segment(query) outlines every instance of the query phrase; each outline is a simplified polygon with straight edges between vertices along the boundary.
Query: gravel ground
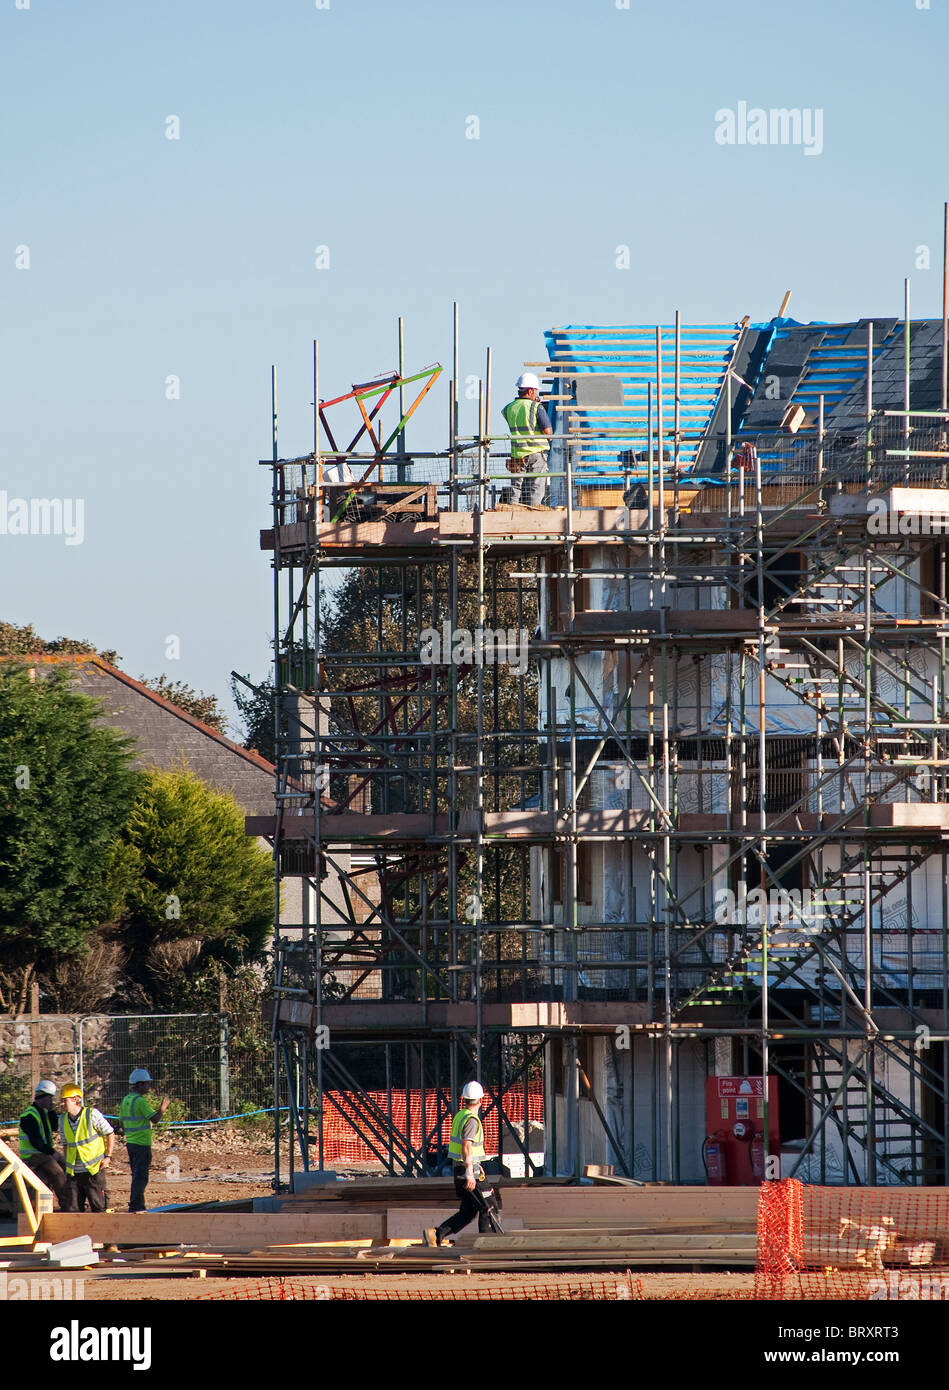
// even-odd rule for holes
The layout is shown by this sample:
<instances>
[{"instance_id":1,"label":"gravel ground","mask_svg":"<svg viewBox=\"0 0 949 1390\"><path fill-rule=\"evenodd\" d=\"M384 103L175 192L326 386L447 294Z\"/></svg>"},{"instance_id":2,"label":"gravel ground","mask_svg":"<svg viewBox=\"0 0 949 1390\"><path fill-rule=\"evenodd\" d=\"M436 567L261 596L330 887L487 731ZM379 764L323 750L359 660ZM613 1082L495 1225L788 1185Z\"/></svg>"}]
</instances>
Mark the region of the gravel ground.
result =
<instances>
[{"instance_id":1,"label":"gravel ground","mask_svg":"<svg viewBox=\"0 0 949 1390\"><path fill-rule=\"evenodd\" d=\"M222 1125L200 1130L172 1131L155 1139L152 1166L146 1198L149 1207L178 1203L230 1200L273 1195L273 1143L271 1131L263 1126ZM130 1175L125 1145L120 1141L116 1146L108 1184L110 1206L119 1211L128 1205ZM282 1176L285 1181L290 1155L285 1149L281 1155Z\"/></svg>"}]
</instances>

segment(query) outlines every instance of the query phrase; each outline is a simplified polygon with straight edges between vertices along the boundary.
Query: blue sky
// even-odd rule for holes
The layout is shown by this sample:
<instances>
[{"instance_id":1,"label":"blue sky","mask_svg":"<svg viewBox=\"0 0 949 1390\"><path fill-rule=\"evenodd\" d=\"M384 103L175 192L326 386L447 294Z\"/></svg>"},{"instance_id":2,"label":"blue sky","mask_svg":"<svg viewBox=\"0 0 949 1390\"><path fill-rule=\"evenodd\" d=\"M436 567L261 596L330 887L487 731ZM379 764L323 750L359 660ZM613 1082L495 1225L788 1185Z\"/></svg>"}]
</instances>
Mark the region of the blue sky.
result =
<instances>
[{"instance_id":1,"label":"blue sky","mask_svg":"<svg viewBox=\"0 0 949 1390\"><path fill-rule=\"evenodd\" d=\"M312 440L311 341L319 337L324 397L396 364L396 318L405 317L407 367L451 359L451 302L460 302L463 375L479 372L492 345L496 400L555 323L668 322L678 307L686 324L769 318L792 288L791 315L802 320L902 314L903 276L911 275L914 316L941 314L942 205L949 193L944 146L949 0L795 0L795 4L617 0L328 0L166 0L161 4L3 0L0 18L2 384L0 487L9 496L83 498L86 528L81 546L51 535L0 536L0 618L116 648L131 675L165 673L226 698L230 669L266 675L271 611L270 571L256 534L267 521L270 364L278 366L281 453L305 453ZM800 147L717 144L716 112L739 104L821 110L824 149L813 158ZM430 396L408 438L417 448L444 446L445 381ZM616 246L630 246L630 270L616 269ZM931 247L931 270L916 269L918 246ZM329 247L330 268L315 270L315 247ZM168 376L180 378L180 400L165 399ZM180 659L166 659L166 638L180 638ZM180 119L180 140L166 139L167 117Z\"/></svg>"}]
</instances>

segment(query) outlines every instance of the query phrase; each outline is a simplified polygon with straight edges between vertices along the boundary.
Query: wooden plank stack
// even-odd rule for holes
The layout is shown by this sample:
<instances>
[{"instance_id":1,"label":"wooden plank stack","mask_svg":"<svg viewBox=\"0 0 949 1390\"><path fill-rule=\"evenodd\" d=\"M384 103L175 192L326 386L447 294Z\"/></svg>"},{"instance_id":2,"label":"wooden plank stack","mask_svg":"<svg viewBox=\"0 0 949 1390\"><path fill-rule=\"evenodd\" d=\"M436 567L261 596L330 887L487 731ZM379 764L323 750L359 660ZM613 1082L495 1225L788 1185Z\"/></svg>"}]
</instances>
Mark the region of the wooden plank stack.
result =
<instances>
[{"instance_id":1,"label":"wooden plank stack","mask_svg":"<svg viewBox=\"0 0 949 1390\"><path fill-rule=\"evenodd\" d=\"M118 1246L179 1248L182 1260L163 1262L164 1271L194 1270L196 1262L214 1273L276 1274L474 1270L503 1271L653 1268L691 1270L705 1268L748 1269L755 1266L758 1188L697 1189L660 1186L574 1186L553 1182L512 1183L501 1187L503 1235L479 1235L475 1224L459 1235L453 1247L430 1248L421 1243L423 1228L436 1226L458 1206L452 1181L437 1179L369 1179L318 1186L281 1200L276 1213L182 1210L129 1216L55 1214L44 1219L41 1240L63 1240L91 1232L95 1241Z\"/></svg>"},{"instance_id":2,"label":"wooden plank stack","mask_svg":"<svg viewBox=\"0 0 949 1390\"><path fill-rule=\"evenodd\" d=\"M605 1176L606 1184L580 1186L549 1179L501 1185L503 1235L480 1235L473 1223L448 1247L433 1248L422 1244L422 1230L440 1224L458 1205L451 1180L363 1179L325 1184L279 1200L277 1211L240 1212L233 1203L140 1214L53 1214L44 1216L37 1240L57 1243L89 1235L98 1247L115 1246L124 1265L147 1263L157 1273L157 1252L170 1252L161 1262L161 1273L275 1275L381 1274L426 1276L463 1271L509 1273L596 1270L750 1270L756 1266L759 1188L696 1188L630 1184ZM805 1188L803 1192L804 1266L814 1269L915 1269L949 1264L949 1187L920 1190ZM10 1255L11 1267L29 1263L32 1255L23 1249ZM103 1250L99 1269L109 1271L109 1253Z\"/></svg>"}]
</instances>

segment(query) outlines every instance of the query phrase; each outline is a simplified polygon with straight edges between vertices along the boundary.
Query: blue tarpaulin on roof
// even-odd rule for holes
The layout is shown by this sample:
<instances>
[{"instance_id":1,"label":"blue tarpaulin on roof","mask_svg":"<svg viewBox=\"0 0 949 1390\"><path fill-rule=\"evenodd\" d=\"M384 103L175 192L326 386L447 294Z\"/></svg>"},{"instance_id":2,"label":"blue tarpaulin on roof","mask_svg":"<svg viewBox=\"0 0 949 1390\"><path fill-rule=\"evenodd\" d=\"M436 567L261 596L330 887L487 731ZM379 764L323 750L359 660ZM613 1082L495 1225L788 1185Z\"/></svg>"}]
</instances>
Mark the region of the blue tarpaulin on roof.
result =
<instances>
[{"instance_id":1,"label":"blue tarpaulin on roof","mask_svg":"<svg viewBox=\"0 0 949 1390\"><path fill-rule=\"evenodd\" d=\"M656 325L570 325L546 331L545 342L555 380L552 387L554 433L564 433L568 406L584 434L574 467L578 478L595 475L606 485L613 480L618 486L625 477L646 478L646 463L635 459L648 451L651 390L652 430L655 450L660 403L666 450L671 450L671 432L675 415L675 326L659 327L659 356L662 372L661 404L655 387L657 376ZM699 436L711 419L740 331L739 325L680 326L679 381L680 466L688 466L695 460ZM573 405L572 379L592 372L618 377L622 387L622 406L583 409Z\"/></svg>"},{"instance_id":2,"label":"blue tarpaulin on roof","mask_svg":"<svg viewBox=\"0 0 949 1390\"><path fill-rule=\"evenodd\" d=\"M666 456L673 453L676 404L679 424L678 475L692 482L723 483L729 468L735 478L737 465L726 458L727 401L725 391L728 369L732 370L731 438L735 446L754 445L764 475L797 477L812 469L818 412L822 401L826 434L848 447L865 426L871 321L801 323L787 317L766 322L742 325L679 325L678 393L676 389L676 328L670 325L569 325L546 332L548 393L556 437L571 437L571 464L578 481L618 487L625 480L646 481L650 436L654 460L658 459L659 426ZM898 318L872 320L873 404L877 410L904 408L906 325ZM909 324L911 395L915 409L934 410L941 400L941 322L920 319ZM615 378L615 384L591 393L578 385L589 373ZM555 438L551 470L564 472L564 447ZM804 411L795 432L785 428L785 417L794 405ZM671 459L665 466L666 478L672 477Z\"/></svg>"}]
</instances>

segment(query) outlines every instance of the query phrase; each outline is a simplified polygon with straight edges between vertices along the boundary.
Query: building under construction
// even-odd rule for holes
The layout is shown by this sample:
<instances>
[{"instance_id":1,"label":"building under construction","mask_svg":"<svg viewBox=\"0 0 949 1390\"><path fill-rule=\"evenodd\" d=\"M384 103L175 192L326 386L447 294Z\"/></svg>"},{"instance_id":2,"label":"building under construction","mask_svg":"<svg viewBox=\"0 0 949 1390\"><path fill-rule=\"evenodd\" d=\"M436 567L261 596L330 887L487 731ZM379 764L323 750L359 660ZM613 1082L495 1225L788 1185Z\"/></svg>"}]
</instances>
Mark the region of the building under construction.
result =
<instances>
[{"instance_id":1,"label":"building under construction","mask_svg":"<svg viewBox=\"0 0 949 1390\"><path fill-rule=\"evenodd\" d=\"M324 1126L337 1113L391 1172L432 1172L461 1084L477 1074L494 1104L501 1161L514 1172L582 1173L585 1164L612 1164L617 1174L676 1183L749 1181L789 1174L817 1183L949 1183L946 1137L949 1027L949 848L946 529L949 525L945 322L911 320L835 324L755 323L550 329L538 373L552 426L548 506L521 507L488 354L473 435L461 435L456 313L445 449L413 452L405 440L434 409L439 366L381 377L324 400L315 355L313 451L281 458L274 415L272 522L260 542L273 555L278 784L276 818L249 826L273 839L278 877L304 881L301 920L275 919L275 1057L304 1167L328 1163ZM355 607L350 642L326 641L327 601L342 569Z\"/></svg>"}]
</instances>

